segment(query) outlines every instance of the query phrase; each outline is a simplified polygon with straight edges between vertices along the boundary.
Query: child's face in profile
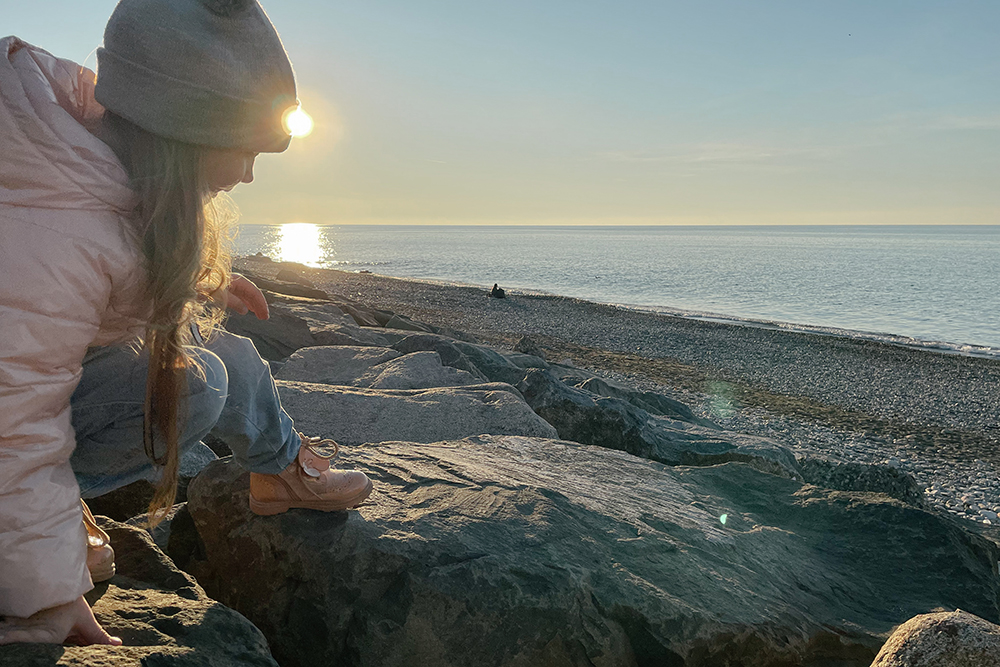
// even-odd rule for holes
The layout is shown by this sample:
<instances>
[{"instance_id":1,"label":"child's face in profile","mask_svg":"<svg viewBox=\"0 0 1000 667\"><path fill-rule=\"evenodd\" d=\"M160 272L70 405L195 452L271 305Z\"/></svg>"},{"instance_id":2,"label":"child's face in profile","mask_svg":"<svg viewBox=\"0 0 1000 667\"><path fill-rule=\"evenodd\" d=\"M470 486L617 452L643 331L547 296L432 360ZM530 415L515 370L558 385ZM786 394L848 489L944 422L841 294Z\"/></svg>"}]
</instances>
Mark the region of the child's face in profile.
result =
<instances>
[{"instance_id":1,"label":"child's face in profile","mask_svg":"<svg viewBox=\"0 0 1000 667\"><path fill-rule=\"evenodd\" d=\"M253 179L253 168L257 153L238 149L212 149L203 157L203 165L207 181L213 193L221 191L228 191L240 183L250 183Z\"/></svg>"}]
</instances>

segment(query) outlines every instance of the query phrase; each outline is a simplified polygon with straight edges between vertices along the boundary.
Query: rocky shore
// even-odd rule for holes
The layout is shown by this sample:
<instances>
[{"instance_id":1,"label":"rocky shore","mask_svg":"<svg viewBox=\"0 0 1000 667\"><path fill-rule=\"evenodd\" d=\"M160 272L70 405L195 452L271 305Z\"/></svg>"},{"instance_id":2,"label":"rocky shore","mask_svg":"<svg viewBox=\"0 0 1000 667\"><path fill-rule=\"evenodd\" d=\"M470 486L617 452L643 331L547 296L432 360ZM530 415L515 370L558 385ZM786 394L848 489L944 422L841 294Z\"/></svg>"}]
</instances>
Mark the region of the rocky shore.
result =
<instances>
[{"instance_id":1,"label":"rocky shore","mask_svg":"<svg viewBox=\"0 0 1000 667\"><path fill-rule=\"evenodd\" d=\"M997 526L1000 509L1000 360L961 356L868 341L704 321L626 309L562 297L515 293L503 300L485 298L488 291L478 288L397 279L383 276L296 267L299 274L318 287L431 324L469 332L482 340L510 348L527 335L552 359L565 359L628 385L673 396L727 429L772 438L799 455L855 463L889 465L913 476L932 506L985 526ZM281 269L274 263L247 257L244 267L273 277Z\"/></svg>"},{"instance_id":2,"label":"rocky shore","mask_svg":"<svg viewBox=\"0 0 1000 667\"><path fill-rule=\"evenodd\" d=\"M316 269L247 257L238 266L266 292L272 318L230 315L225 327L250 338L272 368L283 403L301 430L341 442L340 467L361 469L374 481L375 493L355 511L254 516L247 505L248 474L211 438L184 457L179 497L170 517L148 535L140 527L152 487L139 482L91 502L118 550L118 574L90 595L96 616L109 631L126 639L125 649L0 646L0 664L229 665L510 665L742 667L904 666L909 664L995 666L1000 637L1000 547L995 453L1000 364L853 340L690 320L555 297L513 293L491 300L486 290Z\"/></svg>"}]
</instances>

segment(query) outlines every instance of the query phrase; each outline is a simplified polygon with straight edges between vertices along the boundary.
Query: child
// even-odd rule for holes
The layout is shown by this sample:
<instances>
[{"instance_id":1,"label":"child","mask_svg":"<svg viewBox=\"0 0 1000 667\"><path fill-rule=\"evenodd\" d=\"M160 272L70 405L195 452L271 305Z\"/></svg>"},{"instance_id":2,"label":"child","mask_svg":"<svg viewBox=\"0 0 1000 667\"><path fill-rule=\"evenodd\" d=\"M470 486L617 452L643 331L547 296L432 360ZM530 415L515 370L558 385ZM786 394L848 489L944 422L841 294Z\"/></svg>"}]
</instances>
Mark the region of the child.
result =
<instances>
[{"instance_id":1,"label":"child","mask_svg":"<svg viewBox=\"0 0 1000 667\"><path fill-rule=\"evenodd\" d=\"M275 514L297 506L328 511L357 506L372 490L364 473L332 470L320 440L302 438L281 406L269 370L249 341L220 331L203 339L211 301L267 319L267 305L260 291L244 277L231 275L221 244L225 215L211 200L217 193L251 181L257 153L284 151L290 140L282 118L297 105L293 72L276 32L256 0L121 0L109 21L98 57L99 76L12 37L0 40L0 448L0 616L0 643L28 641L121 644L99 626L82 594L114 573L113 552L80 498L97 496L142 478L160 479L150 510L154 522L173 504L180 455L210 432L225 442L251 471L250 505L258 514Z\"/></svg>"}]
</instances>

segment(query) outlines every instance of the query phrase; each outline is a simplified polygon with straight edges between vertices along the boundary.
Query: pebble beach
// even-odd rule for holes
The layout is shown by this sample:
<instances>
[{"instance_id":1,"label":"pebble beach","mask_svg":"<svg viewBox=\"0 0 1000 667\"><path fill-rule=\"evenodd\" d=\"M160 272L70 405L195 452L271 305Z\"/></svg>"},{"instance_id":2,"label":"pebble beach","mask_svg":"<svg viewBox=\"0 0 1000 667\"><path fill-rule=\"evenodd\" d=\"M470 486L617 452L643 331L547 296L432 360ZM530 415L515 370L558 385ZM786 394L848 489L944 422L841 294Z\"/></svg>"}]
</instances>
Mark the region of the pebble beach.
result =
<instances>
[{"instance_id":1,"label":"pebble beach","mask_svg":"<svg viewBox=\"0 0 1000 667\"><path fill-rule=\"evenodd\" d=\"M579 299L508 291L506 299L491 299L484 288L392 278L375 274L297 267L316 287L428 323L467 332L483 342L510 348L526 335L554 361L567 361L636 388L657 391L682 401L726 429L772 438L801 457L891 466L909 473L923 490L929 507L979 524L990 533L1000 522L1000 360L910 348L867 340L700 320L595 303ZM236 263L257 273L274 275L280 264L247 257Z\"/></svg>"}]
</instances>

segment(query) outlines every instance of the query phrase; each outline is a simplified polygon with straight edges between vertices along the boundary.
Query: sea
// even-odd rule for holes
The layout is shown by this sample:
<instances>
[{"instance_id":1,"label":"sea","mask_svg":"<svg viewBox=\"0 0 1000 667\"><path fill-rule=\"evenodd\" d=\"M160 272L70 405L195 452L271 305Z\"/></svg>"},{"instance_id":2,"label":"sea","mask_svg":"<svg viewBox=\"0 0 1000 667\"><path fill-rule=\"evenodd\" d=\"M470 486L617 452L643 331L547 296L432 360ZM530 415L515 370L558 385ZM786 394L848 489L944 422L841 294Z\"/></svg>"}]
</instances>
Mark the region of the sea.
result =
<instances>
[{"instance_id":1,"label":"sea","mask_svg":"<svg viewBox=\"0 0 1000 667\"><path fill-rule=\"evenodd\" d=\"M1000 226L536 226L324 225L295 223L280 225L242 225L235 240L238 255L264 254L276 260L293 261L311 266L487 288L496 283L510 294L552 294L700 319L872 340L954 354L1000 358Z\"/></svg>"}]
</instances>

